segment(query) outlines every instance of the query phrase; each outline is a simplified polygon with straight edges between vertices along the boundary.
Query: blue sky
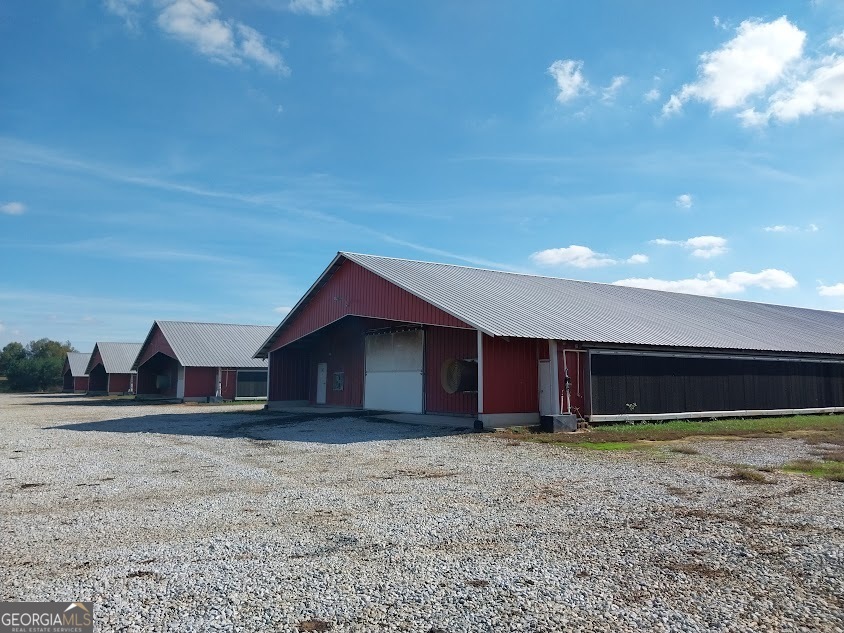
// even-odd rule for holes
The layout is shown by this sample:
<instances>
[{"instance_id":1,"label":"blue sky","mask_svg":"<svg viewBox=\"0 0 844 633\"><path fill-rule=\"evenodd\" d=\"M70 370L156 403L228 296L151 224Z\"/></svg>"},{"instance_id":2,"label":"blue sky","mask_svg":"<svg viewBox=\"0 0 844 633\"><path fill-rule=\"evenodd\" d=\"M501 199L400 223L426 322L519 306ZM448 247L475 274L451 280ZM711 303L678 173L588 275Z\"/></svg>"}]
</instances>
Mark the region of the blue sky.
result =
<instances>
[{"instance_id":1,"label":"blue sky","mask_svg":"<svg viewBox=\"0 0 844 633\"><path fill-rule=\"evenodd\" d=\"M96 340L141 340L155 318L275 324L340 249L844 311L844 4L836 0L680 3L672 1L525 3L489 1L396 2L392 0L129 0L32 2L20 0L0 4L0 344L49 336L88 350Z\"/></svg>"}]
</instances>

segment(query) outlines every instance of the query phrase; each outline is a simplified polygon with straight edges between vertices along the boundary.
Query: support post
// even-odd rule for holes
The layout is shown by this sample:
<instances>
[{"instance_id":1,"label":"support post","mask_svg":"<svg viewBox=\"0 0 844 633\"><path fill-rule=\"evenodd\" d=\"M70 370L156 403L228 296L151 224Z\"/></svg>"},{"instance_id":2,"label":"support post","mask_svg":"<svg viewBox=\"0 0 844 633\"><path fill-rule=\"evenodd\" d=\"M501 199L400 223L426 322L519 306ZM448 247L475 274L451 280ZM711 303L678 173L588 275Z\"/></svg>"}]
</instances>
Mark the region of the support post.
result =
<instances>
[{"instance_id":1,"label":"support post","mask_svg":"<svg viewBox=\"0 0 844 633\"><path fill-rule=\"evenodd\" d=\"M554 400L554 406L557 410L556 413L562 413L560 395L558 352L557 340L548 339L551 380L551 387L555 395Z\"/></svg>"}]
</instances>

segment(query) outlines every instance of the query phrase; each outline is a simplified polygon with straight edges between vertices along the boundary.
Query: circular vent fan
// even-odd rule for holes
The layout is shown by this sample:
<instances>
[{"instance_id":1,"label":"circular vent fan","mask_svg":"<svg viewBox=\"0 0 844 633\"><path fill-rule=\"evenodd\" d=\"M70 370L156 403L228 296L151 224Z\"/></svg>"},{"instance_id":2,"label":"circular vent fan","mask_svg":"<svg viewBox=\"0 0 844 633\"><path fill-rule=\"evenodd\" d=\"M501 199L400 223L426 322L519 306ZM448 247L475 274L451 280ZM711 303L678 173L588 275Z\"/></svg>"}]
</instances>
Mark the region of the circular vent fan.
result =
<instances>
[{"instance_id":1,"label":"circular vent fan","mask_svg":"<svg viewBox=\"0 0 844 633\"><path fill-rule=\"evenodd\" d=\"M474 361L470 361L454 359L448 359L443 362L441 369L441 383L444 390L450 394L466 391L476 391L478 380L477 363Z\"/></svg>"}]
</instances>

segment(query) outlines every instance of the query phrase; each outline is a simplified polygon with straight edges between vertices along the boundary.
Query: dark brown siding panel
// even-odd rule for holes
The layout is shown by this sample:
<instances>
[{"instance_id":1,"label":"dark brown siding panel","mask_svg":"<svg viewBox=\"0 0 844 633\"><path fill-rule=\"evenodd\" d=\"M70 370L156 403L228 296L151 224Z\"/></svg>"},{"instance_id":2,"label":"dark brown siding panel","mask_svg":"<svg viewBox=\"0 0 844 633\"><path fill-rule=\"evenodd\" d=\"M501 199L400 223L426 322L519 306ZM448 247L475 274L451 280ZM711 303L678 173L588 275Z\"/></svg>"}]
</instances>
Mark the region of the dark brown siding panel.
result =
<instances>
[{"instance_id":1,"label":"dark brown siding panel","mask_svg":"<svg viewBox=\"0 0 844 633\"><path fill-rule=\"evenodd\" d=\"M529 413L538 412L538 348L536 340L513 338L509 339L484 336L483 341L484 413Z\"/></svg>"},{"instance_id":2,"label":"dark brown siding panel","mask_svg":"<svg viewBox=\"0 0 844 633\"><path fill-rule=\"evenodd\" d=\"M350 261L344 261L327 282L298 312L280 333L272 345L271 350L277 349L348 315L352 315L404 322L468 328L467 324Z\"/></svg>"},{"instance_id":3,"label":"dark brown siding panel","mask_svg":"<svg viewBox=\"0 0 844 633\"><path fill-rule=\"evenodd\" d=\"M89 374L89 390L92 392L105 392L108 388L108 375L105 371L104 366L100 363L94 366Z\"/></svg>"},{"instance_id":4,"label":"dark brown siding panel","mask_svg":"<svg viewBox=\"0 0 844 633\"><path fill-rule=\"evenodd\" d=\"M203 367L185 367L185 378L184 397L188 398L201 397L211 397L215 396L216 390L216 384L217 368Z\"/></svg>"},{"instance_id":5,"label":"dark brown siding panel","mask_svg":"<svg viewBox=\"0 0 844 633\"><path fill-rule=\"evenodd\" d=\"M623 414L629 411L628 403L636 405L632 412L638 414L681 413L686 412L791 409L844 406L844 363L828 363L745 359L705 358L594 354L591 359L594 414Z\"/></svg>"},{"instance_id":6,"label":"dark brown siding panel","mask_svg":"<svg viewBox=\"0 0 844 633\"><path fill-rule=\"evenodd\" d=\"M363 407L363 401L365 361L364 352L364 338L366 330L383 324L373 323L366 319L352 319L344 320L323 332L312 349L310 360L309 400L316 402L316 388L317 364L327 363L328 384L326 392L326 404L338 406ZM335 390L333 383L334 373L343 372L343 390Z\"/></svg>"},{"instance_id":7,"label":"dark brown siding panel","mask_svg":"<svg viewBox=\"0 0 844 633\"><path fill-rule=\"evenodd\" d=\"M446 413L475 415L477 411L477 392L469 392L449 394L441 387L441 368L444 361L451 359L477 359L477 332L473 330L437 327L427 327L425 331L425 410L429 413Z\"/></svg>"},{"instance_id":8,"label":"dark brown siding panel","mask_svg":"<svg viewBox=\"0 0 844 633\"><path fill-rule=\"evenodd\" d=\"M273 401L285 401L308 400L309 356L307 350L286 348L270 353L270 390L269 399Z\"/></svg>"},{"instance_id":9,"label":"dark brown siding panel","mask_svg":"<svg viewBox=\"0 0 844 633\"><path fill-rule=\"evenodd\" d=\"M175 397L177 392L178 372L179 365L176 360L162 353L159 353L139 366L137 378L137 394L142 395L157 395L171 397ZM169 382L169 386L163 389L156 387L156 382L159 375L166 377Z\"/></svg>"}]
</instances>

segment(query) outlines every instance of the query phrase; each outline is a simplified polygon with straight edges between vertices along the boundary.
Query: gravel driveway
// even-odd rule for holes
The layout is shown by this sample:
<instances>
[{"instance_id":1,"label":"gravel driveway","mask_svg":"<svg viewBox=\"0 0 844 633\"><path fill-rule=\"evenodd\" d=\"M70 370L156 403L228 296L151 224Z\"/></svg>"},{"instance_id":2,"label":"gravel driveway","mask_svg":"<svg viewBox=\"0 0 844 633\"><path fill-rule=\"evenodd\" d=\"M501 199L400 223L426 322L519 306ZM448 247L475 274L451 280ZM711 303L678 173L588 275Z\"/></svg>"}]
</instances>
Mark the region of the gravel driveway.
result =
<instances>
[{"instance_id":1,"label":"gravel driveway","mask_svg":"<svg viewBox=\"0 0 844 633\"><path fill-rule=\"evenodd\" d=\"M688 455L664 451L603 452L507 441L487 435L353 418L293 418L260 411L260 405L227 406L143 405L70 396L0 396L0 460L3 464L0 497L0 600L93 600L100 631L417 631L422 633L472 631L844 631L844 485L795 475L770 473L771 484L749 484L727 478L733 469L712 454ZM748 463L778 463L805 449L799 441L742 441Z\"/></svg>"}]
</instances>

